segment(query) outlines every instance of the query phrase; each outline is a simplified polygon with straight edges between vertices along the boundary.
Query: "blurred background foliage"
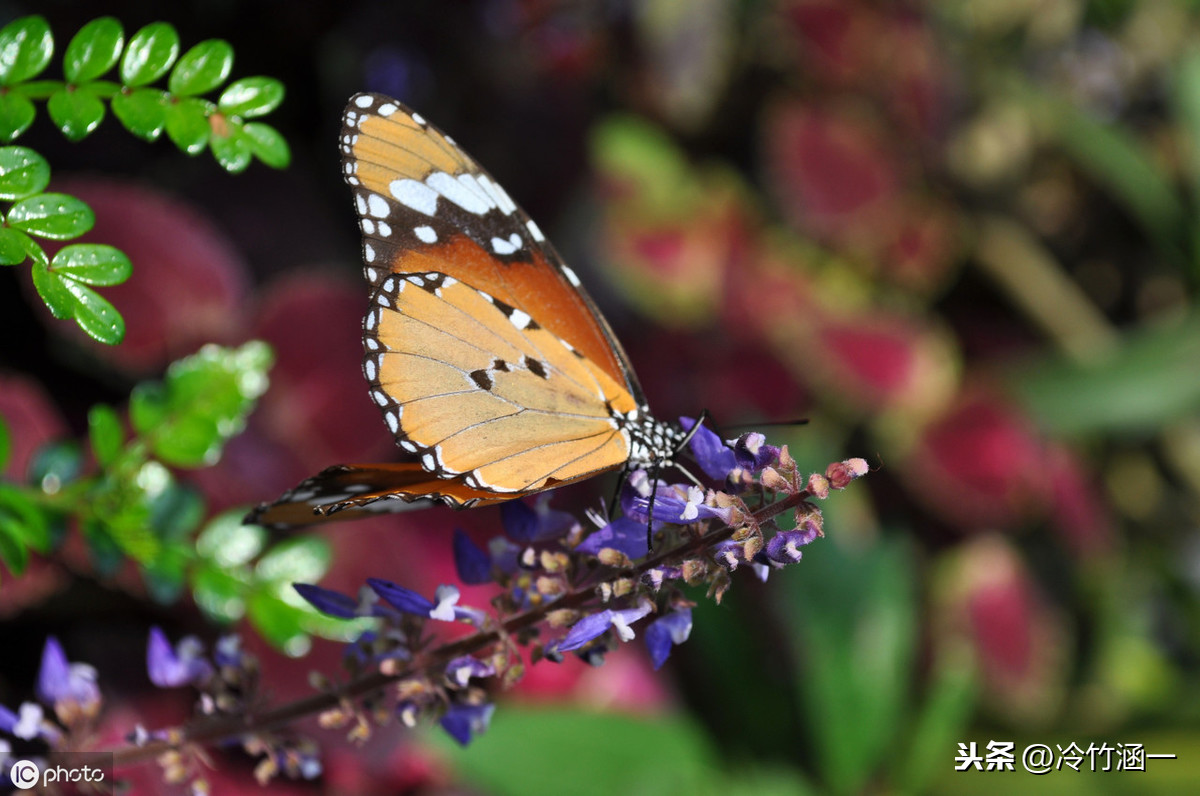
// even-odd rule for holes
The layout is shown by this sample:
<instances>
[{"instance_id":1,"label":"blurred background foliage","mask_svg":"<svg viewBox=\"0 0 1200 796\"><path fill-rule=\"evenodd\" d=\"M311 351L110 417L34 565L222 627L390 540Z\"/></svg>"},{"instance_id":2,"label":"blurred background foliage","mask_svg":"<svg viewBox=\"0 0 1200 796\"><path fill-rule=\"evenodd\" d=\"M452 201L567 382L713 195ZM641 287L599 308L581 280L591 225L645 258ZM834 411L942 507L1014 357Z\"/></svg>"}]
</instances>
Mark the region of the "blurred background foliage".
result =
<instances>
[{"instance_id":1,"label":"blurred background foliage","mask_svg":"<svg viewBox=\"0 0 1200 796\"><path fill-rule=\"evenodd\" d=\"M358 237L334 144L343 102L360 89L393 94L451 133L539 220L613 321L660 417L711 409L720 424L811 419L772 434L812 470L853 454L871 461L872 476L827 503L829 538L809 548L804 563L761 586L741 577L723 605L700 604L693 636L658 676L631 646L597 669L538 664L500 709L490 732L465 751L382 735L361 751L328 738L326 777L305 792L748 792L1011 792L1015 786L1053 793L1177 792L1200 777L1200 342L1200 7L1187 0L912 0L634 0L388 3L180 3L168 19L189 42L217 36L234 44L237 74L277 76L288 92L272 119L293 148L287 171L252 166L239 177L103 125L82 143L68 144L40 117L23 138L54 165L51 188L86 200L97 216L88 240L119 246L133 261L133 277L104 293L127 319L126 342L106 350L48 318L15 268L1 269L0 411L12 436L7 475L22 479L35 449L50 440L84 436L93 404L122 407L134 385L209 342L268 341L276 351L270 389L214 467L179 473L213 512L270 498L328 463L390 457L394 449L361 381ZM215 636L203 614L67 550L3 581L0 606L6 648L0 698L30 682L44 635L52 630L122 698L108 709L117 723L177 721L186 702L151 697L129 658L150 622ZM453 579L449 529L495 530L493 509L458 514L440 509L328 529L331 588L351 588L372 575L425 591ZM1149 760L1141 773L954 773L960 741L1061 744L1139 743L1179 760ZM5 14L42 13L63 41L96 13L114 14L130 31L163 15L151 2L77 3L6 4ZM304 672L336 665L337 646L317 641L308 659L276 657L258 640L277 698L305 694ZM580 506L607 492L590 485L562 491L555 505ZM233 760L221 793L252 785Z\"/></svg>"}]
</instances>

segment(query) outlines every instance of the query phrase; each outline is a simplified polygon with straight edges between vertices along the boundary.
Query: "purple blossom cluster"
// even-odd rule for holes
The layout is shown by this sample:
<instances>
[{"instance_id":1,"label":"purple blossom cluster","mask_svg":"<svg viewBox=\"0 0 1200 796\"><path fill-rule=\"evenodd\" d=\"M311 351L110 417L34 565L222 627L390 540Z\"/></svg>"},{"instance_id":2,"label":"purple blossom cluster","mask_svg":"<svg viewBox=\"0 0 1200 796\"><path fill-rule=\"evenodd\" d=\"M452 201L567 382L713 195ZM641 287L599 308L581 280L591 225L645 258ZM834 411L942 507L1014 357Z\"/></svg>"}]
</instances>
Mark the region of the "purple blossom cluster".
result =
<instances>
[{"instance_id":1,"label":"purple blossom cluster","mask_svg":"<svg viewBox=\"0 0 1200 796\"><path fill-rule=\"evenodd\" d=\"M463 585L493 584L500 587L488 610L460 604L459 588L443 584L432 599L383 578L369 578L356 597L311 584L294 584L298 593L324 614L345 619L373 617L380 623L348 646L345 660L356 677L381 672L394 687L390 710L409 726L424 717L437 719L444 730L464 746L487 727L494 708L489 699L489 680L507 685L520 677L527 662L561 661L568 652L597 665L614 646L641 637L656 670L691 633L693 603L684 595L683 586L707 585L709 596L719 601L731 582L731 573L743 566L764 581L771 570L801 561L803 547L823 535L821 511L810 499L821 499L868 471L860 458L831 464L824 473L802 477L787 448L768 445L762 434L750 433L727 442L702 425L690 439L690 454L705 477L720 488L652 480L643 470L632 473L620 495L621 515L609 520L594 513L584 520L550 507L549 496L502 504L503 534L481 547L462 531L455 531L453 546L458 578ZM436 647L426 625L439 622L468 623L474 634ZM325 717L328 725L362 727L364 713L343 703ZM774 519L792 508L795 521L782 528Z\"/></svg>"},{"instance_id":2,"label":"purple blossom cluster","mask_svg":"<svg viewBox=\"0 0 1200 796\"><path fill-rule=\"evenodd\" d=\"M150 630L146 654L147 677L159 688L192 687L198 694L196 717L183 727L161 730L134 729L116 762L155 758L168 784L186 783L196 793L208 792L206 745L236 745L259 759L255 774L264 783L279 774L312 779L323 771L315 743L289 733L294 720L315 713L323 727L345 730L352 740L366 740L374 726L395 719L408 726L432 719L463 746L487 729L495 708L490 695L520 678L526 667L540 661L561 662L569 653L597 666L620 643L641 639L656 670L690 636L693 604L683 587L706 586L709 597L719 601L742 566L764 581L771 571L800 561L803 547L823 535L821 510L813 503L868 471L861 458L831 464L824 473L802 476L786 447L768 446L760 433L725 442L702 426L690 440L691 454L704 477L719 488L651 480L642 471L631 474L620 496L620 517L579 517L551 508L546 495L529 504L514 500L501 508L503 533L482 547L460 530L452 538L458 578L465 585L493 584L498 590L487 608L464 605L457 585L441 585L430 598L384 578L369 578L354 597L313 584L294 583L297 593L322 613L341 619L368 620L369 628L346 646L343 661L351 676L339 682L315 675L320 693L301 701L265 709L257 659L243 651L236 636L221 637L209 652L198 638L187 636L173 643L158 627ZM102 702L94 667L70 661L53 636L46 643L34 701L0 709L0 733L22 744L41 743L51 758L56 751L80 749L79 738L92 735ZM435 630L446 623L466 624L472 632L449 641ZM12 743L0 736L0 764L11 758Z\"/></svg>"}]
</instances>

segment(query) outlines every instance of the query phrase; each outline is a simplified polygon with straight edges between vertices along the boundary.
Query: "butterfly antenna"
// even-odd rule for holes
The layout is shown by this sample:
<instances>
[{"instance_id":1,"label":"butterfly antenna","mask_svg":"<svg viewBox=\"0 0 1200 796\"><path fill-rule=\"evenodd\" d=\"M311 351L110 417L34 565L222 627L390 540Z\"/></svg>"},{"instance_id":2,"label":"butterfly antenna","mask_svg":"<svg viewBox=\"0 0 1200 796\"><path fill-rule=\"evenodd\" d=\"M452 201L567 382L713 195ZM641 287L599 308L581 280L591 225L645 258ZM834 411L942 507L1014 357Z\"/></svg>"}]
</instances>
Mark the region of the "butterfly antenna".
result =
<instances>
[{"instance_id":1,"label":"butterfly antenna","mask_svg":"<svg viewBox=\"0 0 1200 796\"><path fill-rule=\"evenodd\" d=\"M718 431L723 432L732 431L736 429L747 429L751 430L762 427L800 426L808 424L810 421L806 418L799 418L799 419L772 421L741 423L721 427Z\"/></svg>"}]
</instances>

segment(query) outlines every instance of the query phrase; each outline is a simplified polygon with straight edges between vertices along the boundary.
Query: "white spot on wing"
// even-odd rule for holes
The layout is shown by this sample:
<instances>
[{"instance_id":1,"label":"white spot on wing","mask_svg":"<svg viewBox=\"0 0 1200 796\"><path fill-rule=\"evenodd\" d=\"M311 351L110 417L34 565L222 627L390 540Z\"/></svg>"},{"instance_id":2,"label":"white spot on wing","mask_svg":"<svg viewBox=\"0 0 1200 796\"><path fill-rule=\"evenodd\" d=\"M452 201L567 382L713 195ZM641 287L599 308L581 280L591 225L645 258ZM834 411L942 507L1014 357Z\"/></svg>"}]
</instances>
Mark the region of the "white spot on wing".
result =
<instances>
[{"instance_id":1,"label":"white spot on wing","mask_svg":"<svg viewBox=\"0 0 1200 796\"><path fill-rule=\"evenodd\" d=\"M369 263L375 261L376 253L374 248L369 242L364 245L364 260Z\"/></svg>"},{"instance_id":2,"label":"white spot on wing","mask_svg":"<svg viewBox=\"0 0 1200 796\"><path fill-rule=\"evenodd\" d=\"M380 220L378 223L378 234L382 237L386 238L391 236L392 232L390 225L386 222Z\"/></svg>"},{"instance_id":3,"label":"white spot on wing","mask_svg":"<svg viewBox=\"0 0 1200 796\"><path fill-rule=\"evenodd\" d=\"M581 283L578 277L570 267L563 265L562 270L567 279L573 286L577 288L581 286Z\"/></svg>"},{"instance_id":4,"label":"white spot on wing","mask_svg":"<svg viewBox=\"0 0 1200 796\"><path fill-rule=\"evenodd\" d=\"M422 225L414 228L414 232L418 239L425 243L430 244L435 243L438 238L435 230L431 227L426 225Z\"/></svg>"},{"instance_id":5,"label":"white spot on wing","mask_svg":"<svg viewBox=\"0 0 1200 796\"><path fill-rule=\"evenodd\" d=\"M355 100L356 105L361 108L367 108L371 106L374 101L372 97L368 95L360 95Z\"/></svg>"},{"instance_id":6,"label":"white spot on wing","mask_svg":"<svg viewBox=\"0 0 1200 796\"><path fill-rule=\"evenodd\" d=\"M355 193L355 201L357 210L360 215L366 215L368 210L366 200L364 195Z\"/></svg>"},{"instance_id":7,"label":"white spot on wing","mask_svg":"<svg viewBox=\"0 0 1200 796\"><path fill-rule=\"evenodd\" d=\"M437 462L433 453L426 453L421 458L422 467L428 471L436 470Z\"/></svg>"},{"instance_id":8,"label":"white spot on wing","mask_svg":"<svg viewBox=\"0 0 1200 796\"><path fill-rule=\"evenodd\" d=\"M364 234L371 235L375 234L375 223L369 219L364 218L360 220L360 226Z\"/></svg>"},{"instance_id":9,"label":"white spot on wing","mask_svg":"<svg viewBox=\"0 0 1200 796\"><path fill-rule=\"evenodd\" d=\"M516 205L506 192L502 185L494 183L495 190L498 196L498 203L507 216L516 209Z\"/></svg>"},{"instance_id":10,"label":"white spot on wing","mask_svg":"<svg viewBox=\"0 0 1200 796\"><path fill-rule=\"evenodd\" d=\"M367 357L364 362L364 372L368 380L373 381L376 379L377 373L377 368L375 360L373 357Z\"/></svg>"},{"instance_id":11,"label":"white spot on wing","mask_svg":"<svg viewBox=\"0 0 1200 796\"><path fill-rule=\"evenodd\" d=\"M426 120L418 113L414 112L411 114L411 118L419 125L424 126L427 124Z\"/></svg>"},{"instance_id":12,"label":"white spot on wing","mask_svg":"<svg viewBox=\"0 0 1200 796\"><path fill-rule=\"evenodd\" d=\"M530 233L537 242L544 242L545 238L542 232L536 223L531 218L525 223Z\"/></svg>"},{"instance_id":13,"label":"white spot on wing","mask_svg":"<svg viewBox=\"0 0 1200 796\"><path fill-rule=\"evenodd\" d=\"M366 199L367 209L371 216L382 219L389 215L390 209L388 203L383 197L376 194L372 194Z\"/></svg>"},{"instance_id":14,"label":"white spot on wing","mask_svg":"<svg viewBox=\"0 0 1200 796\"><path fill-rule=\"evenodd\" d=\"M444 172L436 172L424 180L427 186L468 212L478 215L482 215L488 211L490 204L477 193L450 175Z\"/></svg>"},{"instance_id":15,"label":"white spot on wing","mask_svg":"<svg viewBox=\"0 0 1200 796\"><path fill-rule=\"evenodd\" d=\"M509 318L513 325L518 329L523 330L528 327L531 320L530 316L522 310L514 308Z\"/></svg>"},{"instance_id":16,"label":"white spot on wing","mask_svg":"<svg viewBox=\"0 0 1200 796\"><path fill-rule=\"evenodd\" d=\"M428 216L433 216L436 211L438 192L424 183L406 178L392 181L389 185L389 191L396 200L407 207Z\"/></svg>"},{"instance_id":17,"label":"white spot on wing","mask_svg":"<svg viewBox=\"0 0 1200 796\"><path fill-rule=\"evenodd\" d=\"M520 248L521 240L517 234L513 233L507 241L497 237L491 238L491 245L495 254L508 255L515 253Z\"/></svg>"},{"instance_id":18,"label":"white spot on wing","mask_svg":"<svg viewBox=\"0 0 1200 796\"><path fill-rule=\"evenodd\" d=\"M385 420L390 430L394 435L399 429L399 419L395 412L384 412Z\"/></svg>"},{"instance_id":19,"label":"white spot on wing","mask_svg":"<svg viewBox=\"0 0 1200 796\"><path fill-rule=\"evenodd\" d=\"M385 103L378 108L378 113L384 117L388 117L395 113L399 107L392 103Z\"/></svg>"}]
</instances>

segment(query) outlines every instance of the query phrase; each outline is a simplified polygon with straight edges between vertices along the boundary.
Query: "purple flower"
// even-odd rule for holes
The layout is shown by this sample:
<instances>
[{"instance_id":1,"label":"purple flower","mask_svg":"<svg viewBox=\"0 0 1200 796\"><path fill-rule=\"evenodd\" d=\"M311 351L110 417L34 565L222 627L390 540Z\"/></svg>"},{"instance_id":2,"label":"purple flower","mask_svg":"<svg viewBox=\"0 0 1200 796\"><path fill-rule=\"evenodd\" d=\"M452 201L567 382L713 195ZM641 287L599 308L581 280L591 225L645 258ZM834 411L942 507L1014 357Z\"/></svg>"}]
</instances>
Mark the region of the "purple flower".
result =
<instances>
[{"instance_id":1,"label":"purple flower","mask_svg":"<svg viewBox=\"0 0 1200 796\"><path fill-rule=\"evenodd\" d=\"M810 543L820 535L820 529L818 525L810 520L804 522L804 530L778 531L768 542L764 551L768 560L778 565L784 565L799 562L802 557L801 547Z\"/></svg>"},{"instance_id":2,"label":"purple flower","mask_svg":"<svg viewBox=\"0 0 1200 796\"><path fill-rule=\"evenodd\" d=\"M440 724L446 732L463 746L467 746L473 737L485 731L488 727L495 708L494 704L472 705L455 704L450 707L440 720Z\"/></svg>"},{"instance_id":3,"label":"purple flower","mask_svg":"<svg viewBox=\"0 0 1200 796\"><path fill-rule=\"evenodd\" d=\"M655 520L678 524L685 524L701 520L715 518L727 524L732 518L732 508L719 508L705 505L705 491L696 486L674 485L665 485L659 484L655 492L653 510ZM631 501L627 514L644 522L650 510L650 498L646 496L638 496Z\"/></svg>"},{"instance_id":4,"label":"purple flower","mask_svg":"<svg viewBox=\"0 0 1200 796\"><path fill-rule=\"evenodd\" d=\"M502 536L496 536L489 541L488 552L492 564L495 569L506 574L515 573L520 567L519 561L522 548Z\"/></svg>"},{"instance_id":5,"label":"purple flower","mask_svg":"<svg viewBox=\"0 0 1200 796\"><path fill-rule=\"evenodd\" d=\"M744 544L728 539L718 543L712 548L712 552L717 561L731 571L736 570L739 565L745 561L744 554Z\"/></svg>"},{"instance_id":6,"label":"purple flower","mask_svg":"<svg viewBox=\"0 0 1200 796\"><path fill-rule=\"evenodd\" d=\"M219 638L214 648L214 662L221 667L240 667L243 663L243 653L240 636L231 633Z\"/></svg>"},{"instance_id":7,"label":"purple flower","mask_svg":"<svg viewBox=\"0 0 1200 796\"><path fill-rule=\"evenodd\" d=\"M344 619L352 619L364 615L359 611L362 607L359 601L347 595L337 591L324 588L313 584L293 583L292 586L297 593L319 611L327 615Z\"/></svg>"},{"instance_id":8,"label":"purple flower","mask_svg":"<svg viewBox=\"0 0 1200 796\"><path fill-rule=\"evenodd\" d=\"M461 529L455 529L453 537L453 551L457 574L462 583L471 585L486 583L492 580L492 569L490 556L476 545Z\"/></svg>"},{"instance_id":9,"label":"purple flower","mask_svg":"<svg viewBox=\"0 0 1200 796\"><path fill-rule=\"evenodd\" d=\"M748 470L757 471L772 463L777 459L779 452L778 447L765 444L765 437L759 432L749 432L739 437L733 444L733 451L736 457L738 465Z\"/></svg>"},{"instance_id":10,"label":"purple flower","mask_svg":"<svg viewBox=\"0 0 1200 796\"><path fill-rule=\"evenodd\" d=\"M448 585L439 586L436 593L437 603L431 601L416 592L386 580L375 578L369 578L367 583L383 600L401 612L428 617L441 621L450 621L463 620L478 625L486 619L483 613L475 609L457 606L460 594L456 587Z\"/></svg>"},{"instance_id":11,"label":"purple flower","mask_svg":"<svg viewBox=\"0 0 1200 796\"><path fill-rule=\"evenodd\" d=\"M635 608L622 610L608 609L585 617L572 626L565 637L554 646L557 651L564 652L577 649L605 633L611 628L616 628L620 640L628 641L634 638L635 634L630 625L650 613L652 606L649 601L644 601Z\"/></svg>"},{"instance_id":12,"label":"purple flower","mask_svg":"<svg viewBox=\"0 0 1200 796\"><path fill-rule=\"evenodd\" d=\"M25 702L18 707L17 714L0 704L0 730L24 740L31 740L35 738L40 738L52 744L62 735L57 728L46 719L43 707L37 703Z\"/></svg>"},{"instance_id":13,"label":"purple flower","mask_svg":"<svg viewBox=\"0 0 1200 796\"><path fill-rule=\"evenodd\" d=\"M697 463L707 476L721 482L740 464L734 452L722 441L718 435L705 426L700 426L689 442L689 447ZM680 424L686 431L690 431L696 422L690 417L679 417Z\"/></svg>"},{"instance_id":14,"label":"purple flower","mask_svg":"<svg viewBox=\"0 0 1200 796\"><path fill-rule=\"evenodd\" d=\"M518 499L501 504L501 521L507 536L514 541L525 544L545 541L562 537L572 528L576 521L573 515L565 512L549 509L549 496L540 496L532 508Z\"/></svg>"},{"instance_id":15,"label":"purple flower","mask_svg":"<svg viewBox=\"0 0 1200 796\"><path fill-rule=\"evenodd\" d=\"M92 713L99 708L101 697L97 682L96 668L84 663L70 663L57 639L50 635L45 644L38 679L37 694L44 703L54 706L61 719L66 714L73 714L76 709L88 714Z\"/></svg>"},{"instance_id":16,"label":"purple flower","mask_svg":"<svg viewBox=\"0 0 1200 796\"><path fill-rule=\"evenodd\" d=\"M186 636L173 648L164 633L158 627L151 627L146 656L147 668L150 680L157 686L163 688L176 687L191 684L199 684L212 675L212 666L202 657L203 647L199 639L193 636Z\"/></svg>"},{"instance_id":17,"label":"purple flower","mask_svg":"<svg viewBox=\"0 0 1200 796\"><path fill-rule=\"evenodd\" d=\"M578 552L597 555L602 548L615 548L633 560L647 555L646 523L637 521L627 516L622 516L608 523L598 530L592 533L574 549Z\"/></svg>"},{"instance_id":18,"label":"purple flower","mask_svg":"<svg viewBox=\"0 0 1200 796\"><path fill-rule=\"evenodd\" d=\"M480 678L494 676L497 669L491 664L485 663L470 655L466 655L451 660L447 665L445 671L448 680L456 686L462 688L467 686L471 678Z\"/></svg>"},{"instance_id":19,"label":"purple flower","mask_svg":"<svg viewBox=\"0 0 1200 796\"><path fill-rule=\"evenodd\" d=\"M669 656L672 646L683 643L689 637L692 627L692 614L690 608L681 608L655 620L646 628L644 639L655 670L659 669Z\"/></svg>"}]
</instances>

